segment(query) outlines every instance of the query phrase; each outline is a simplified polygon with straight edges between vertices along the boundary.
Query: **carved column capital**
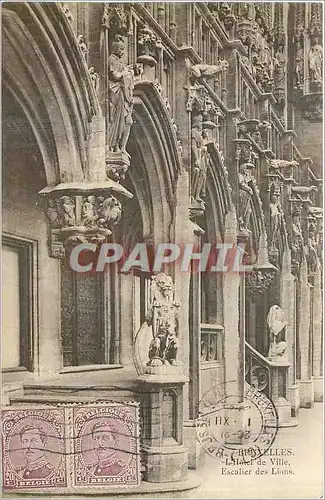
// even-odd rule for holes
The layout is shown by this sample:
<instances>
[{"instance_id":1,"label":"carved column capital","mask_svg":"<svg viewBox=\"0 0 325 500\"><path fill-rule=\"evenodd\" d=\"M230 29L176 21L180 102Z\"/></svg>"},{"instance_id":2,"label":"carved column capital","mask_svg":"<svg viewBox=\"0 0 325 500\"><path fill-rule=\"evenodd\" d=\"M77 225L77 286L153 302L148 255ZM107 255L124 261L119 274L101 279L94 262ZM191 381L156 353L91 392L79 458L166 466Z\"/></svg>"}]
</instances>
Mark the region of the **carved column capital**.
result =
<instances>
[{"instance_id":1,"label":"carved column capital","mask_svg":"<svg viewBox=\"0 0 325 500\"><path fill-rule=\"evenodd\" d=\"M63 183L56 186L43 189L39 194L45 198L45 209L49 227L49 250L52 257L64 257L66 251L80 243L93 243L98 244L103 243L112 232L112 228L120 221L122 213L122 198L131 198L132 194L120 185L111 181L99 183Z\"/></svg>"}]
</instances>

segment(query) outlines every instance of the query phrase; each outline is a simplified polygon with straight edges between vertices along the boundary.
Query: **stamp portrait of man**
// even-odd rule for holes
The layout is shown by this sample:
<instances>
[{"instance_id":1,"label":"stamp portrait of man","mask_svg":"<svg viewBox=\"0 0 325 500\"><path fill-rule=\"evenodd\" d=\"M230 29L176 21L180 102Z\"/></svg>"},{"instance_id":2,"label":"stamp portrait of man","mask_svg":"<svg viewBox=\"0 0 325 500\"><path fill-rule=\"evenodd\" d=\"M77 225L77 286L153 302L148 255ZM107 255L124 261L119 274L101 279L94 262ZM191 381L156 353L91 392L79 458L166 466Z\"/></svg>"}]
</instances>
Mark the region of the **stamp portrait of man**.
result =
<instances>
[{"instance_id":1,"label":"stamp portrait of man","mask_svg":"<svg viewBox=\"0 0 325 500\"><path fill-rule=\"evenodd\" d=\"M26 425L20 430L19 435L22 449L25 459L25 464L14 471L23 479L46 479L53 471L54 467L48 460L46 455L47 437L43 428L39 424Z\"/></svg>"},{"instance_id":2,"label":"stamp portrait of man","mask_svg":"<svg viewBox=\"0 0 325 500\"><path fill-rule=\"evenodd\" d=\"M95 463L91 464L87 467L90 474L100 477L103 476L116 476L125 469L125 465L117 456L118 443L117 432L111 423L106 422L97 422L92 428L91 433L93 449L99 459Z\"/></svg>"}]
</instances>

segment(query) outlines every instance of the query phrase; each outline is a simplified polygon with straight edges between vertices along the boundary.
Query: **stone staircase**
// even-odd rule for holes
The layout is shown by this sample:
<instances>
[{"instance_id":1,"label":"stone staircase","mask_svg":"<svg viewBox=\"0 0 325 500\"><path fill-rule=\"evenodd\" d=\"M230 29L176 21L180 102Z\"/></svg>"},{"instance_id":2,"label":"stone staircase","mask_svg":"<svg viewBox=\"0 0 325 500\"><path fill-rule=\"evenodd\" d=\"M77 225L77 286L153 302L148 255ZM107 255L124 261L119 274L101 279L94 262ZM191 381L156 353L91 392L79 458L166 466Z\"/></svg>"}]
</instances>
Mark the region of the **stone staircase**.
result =
<instances>
[{"instance_id":1,"label":"stone staircase","mask_svg":"<svg viewBox=\"0 0 325 500\"><path fill-rule=\"evenodd\" d=\"M119 402L128 401L139 401L139 396L138 387L133 377L125 375L122 371L113 371L108 372L82 373L77 373L60 375L58 378L45 381L36 381L23 383L19 391L14 391L10 394L8 399L10 405L20 406L31 404L52 404L52 405L73 403L109 401Z\"/></svg>"}]
</instances>

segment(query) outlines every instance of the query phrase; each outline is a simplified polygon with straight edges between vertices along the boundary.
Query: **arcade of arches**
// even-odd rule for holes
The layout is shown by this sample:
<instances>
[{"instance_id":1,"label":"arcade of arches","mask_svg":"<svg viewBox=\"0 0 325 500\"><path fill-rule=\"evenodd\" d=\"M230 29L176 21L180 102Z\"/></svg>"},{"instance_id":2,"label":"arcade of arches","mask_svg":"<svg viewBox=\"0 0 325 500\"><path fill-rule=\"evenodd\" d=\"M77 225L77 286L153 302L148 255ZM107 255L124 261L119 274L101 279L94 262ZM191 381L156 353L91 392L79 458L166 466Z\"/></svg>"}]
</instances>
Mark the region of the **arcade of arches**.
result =
<instances>
[{"instance_id":1,"label":"arcade of arches","mask_svg":"<svg viewBox=\"0 0 325 500\"><path fill-rule=\"evenodd\" d=\"M8 404L62 402L86 398L142 401L138 378L154 358L174 370L171 385L163 397L167 418L160 432L180 448L173 457L186 456L186 469L198 467L202 453L196 437L195 425L203 396L216 385L223 386L223 395L236 393L243 398L245 383L271 398L277 408L280 426L299 425L299 408L310 408L323 398L322 273L322 5L314 3L136 3L132 4L74 3L4 3L2 7L3 97L3 344L2 357L4 401ZM128 249L141 242L153 247L161 243L194 244L198 249L204 242L243 245L252 270L247 276L239 273L183 273L172 263L158 279L138 268L123 274L115 264L104 273L77 274L69 267L69 253L76 243L115 242ZM148 319L157 291L174 295L168 306L170 346L153 354L149 338L155 333ZM177 308L177 324L172 322Z\"/></svg>"}]
</instances>

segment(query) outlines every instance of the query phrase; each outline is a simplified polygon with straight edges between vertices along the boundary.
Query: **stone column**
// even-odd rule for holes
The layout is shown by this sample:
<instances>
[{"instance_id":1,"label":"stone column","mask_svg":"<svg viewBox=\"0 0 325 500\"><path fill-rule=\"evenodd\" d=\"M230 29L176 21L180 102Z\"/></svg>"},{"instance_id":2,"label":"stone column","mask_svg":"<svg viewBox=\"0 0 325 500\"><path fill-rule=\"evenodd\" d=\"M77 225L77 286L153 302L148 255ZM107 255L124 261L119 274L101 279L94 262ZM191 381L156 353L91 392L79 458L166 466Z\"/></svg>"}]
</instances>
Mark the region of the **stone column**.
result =
<instances>
[{"instance_id":1,"label":"stone column","mask_svg":"<svg viewBox=\"0 0 325 500\"><path fill-rule=\"evenodd\" d=\"M288 322L286 331L287 351L287 358L290 365L289 367L288 380L288 398L291 404L291 412L292 416L297 416L299 407L299 387L296 382L296 329L295 306L295 279L291 272L291 255L289 250L285 250L282 262L282 268L280 286L280 304L283 311L285 320Z\"/></svg>"},{"instance_id":2,"label":"stone column","mask_svg":"<svg viewBox=\"0 0 325 500\"><path fill-rule=\"evenodd\" d=\"M240 318L239 303L240 274L235 271L229 271L224 274L223 293L224 315L224 350L226 390L228 394L243 396L244 388L244 343L245 339L244 320L241 322L243 327L240 332L238 328ZM234 207L232 207L225 220L225 242L236 244L237 221ZM244 319L245 309L245 304L241 304L242 312Z\"/></svg>"},{"instance_id":3,"label":"stone column","mask_svg":"<svg viewBox=\"0 0 325 500\"><path fill-rule=\"evenodd\" d=\"M308 272L306 259L304 259L300 269L300 288L298 296L299 304L299 316L298 325L299 347L300 369L300 406L304 408L309 408L313 407L314 401L314 385L312 377L311 357L310 328L310 312L311 286L308 281Z\"/></svg>"},{"instance_id":4,"label":"stone column","mask_svg":"<svg viewBox=\"0 0 325 500\"><path fill-rule=\"evenodd\" d=\"M188 462L189 468L196 469L203 458L204 452L197 438L196 429L196 420L199 402L200 368L199 364L200 350L200 298L199 275L192 276L194 282L190 288L191 272L181 272L179 263L176 263L174 271L175 277L175 295L182 303L179 314L179 330L180 340L179 357L182 361L184 367L183 371L186 378L183 391L183 418L184 444L188 450ZM199 235L194 233L200 228L189 220L189 173L184 169L178 179L176 196L177 202L175 211L174 238L175 243L183 249L186 244L199 244ZM193 307L190 312L190 293L193 297Z\"/></svg>"},{"instance_id":5,"label":"stone column","mask_svg":"<svg viewBox=\"0 0 325 500\"><path fill-rule=\"evenodd\" d=\"M321 277L321 269L318 265L314 279L314 289L313 294L314 294L313 317L311 318L313 322L313 368L312 372L314 384L314 397L315 401L323 401L323 383L322 360L323 345L322 330L322 300Z\"/></svg>"}]
</instances>

